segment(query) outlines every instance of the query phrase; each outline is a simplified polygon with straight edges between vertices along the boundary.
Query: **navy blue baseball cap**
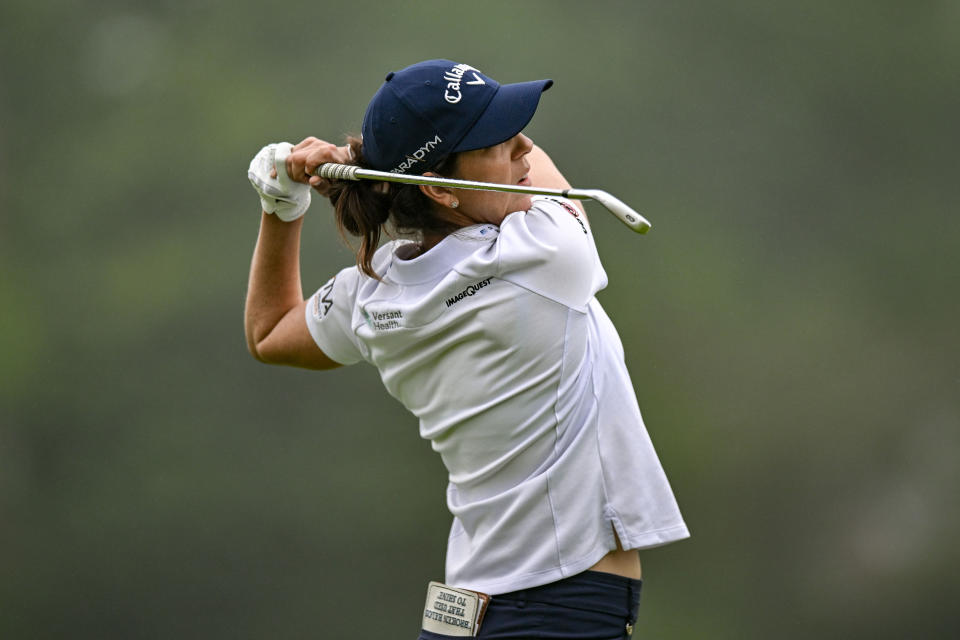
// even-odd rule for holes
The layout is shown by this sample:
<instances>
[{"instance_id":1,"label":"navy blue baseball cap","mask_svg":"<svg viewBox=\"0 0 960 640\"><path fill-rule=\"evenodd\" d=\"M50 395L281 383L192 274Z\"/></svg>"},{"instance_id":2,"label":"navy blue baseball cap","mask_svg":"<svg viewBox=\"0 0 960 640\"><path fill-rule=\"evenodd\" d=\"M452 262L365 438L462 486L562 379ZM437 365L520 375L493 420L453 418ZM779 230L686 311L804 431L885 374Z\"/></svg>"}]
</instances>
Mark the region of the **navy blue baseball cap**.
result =
<instances>
[{"instance_id":1,"label":"navy blue baseball cap","mask_svg":"<svg viewBox=\"0 0 960 640\"><path fill-rule=\"evenodd\" d=\"M470 65L440 59L421 62L389 74L368 105L362 125L363 156L374 169L399 173L424 173L452 153L489 147L510 139L522 130L533 117L542 93L554 83L550 79L502 85Z\"/></svg>"}]
</instances>

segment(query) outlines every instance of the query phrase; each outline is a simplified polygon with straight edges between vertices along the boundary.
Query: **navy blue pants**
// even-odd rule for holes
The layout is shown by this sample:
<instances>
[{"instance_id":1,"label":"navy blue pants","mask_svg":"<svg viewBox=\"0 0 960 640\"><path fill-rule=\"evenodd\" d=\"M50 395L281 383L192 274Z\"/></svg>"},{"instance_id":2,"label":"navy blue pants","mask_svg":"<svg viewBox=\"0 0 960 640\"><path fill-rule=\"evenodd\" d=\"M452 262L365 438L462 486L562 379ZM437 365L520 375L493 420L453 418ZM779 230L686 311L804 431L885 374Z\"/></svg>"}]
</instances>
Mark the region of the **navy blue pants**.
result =
<instances>
[{"instance_id":1,"label":"navy blue pants","mask_svg":"<svg viewBox=\"0 0 960 640\"><path fill-rule=\"evenodd\" d=\"M635 624L639 606L641 581L605 573L588 571L551 584L493 596L483 621L478 638L490 640L618 640L630 637L628 631ZM452 637L421 630L419 640L445 640Z\"/></svg>"}]
</instances>

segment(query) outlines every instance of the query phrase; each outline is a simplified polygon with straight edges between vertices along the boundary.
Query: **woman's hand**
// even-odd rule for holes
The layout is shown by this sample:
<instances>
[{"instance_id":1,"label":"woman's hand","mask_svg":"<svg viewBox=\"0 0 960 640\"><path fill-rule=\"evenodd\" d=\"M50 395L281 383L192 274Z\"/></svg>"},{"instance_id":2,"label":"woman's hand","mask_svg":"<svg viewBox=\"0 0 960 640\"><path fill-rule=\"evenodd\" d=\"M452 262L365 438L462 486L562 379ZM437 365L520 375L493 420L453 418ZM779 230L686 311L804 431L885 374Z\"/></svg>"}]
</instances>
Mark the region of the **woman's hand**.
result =
<instances>
[{"instance_id":1,"label":"woman's hand","mask_svg":"<svg viewBox=\"0 0 960 640\"><path fill-rule=\"evenodd\" d=\"M309 186L290 179L285 169L285 159L293 149L293 145L286 142L267 144L257 153L250 163L247 174L249 181L260 197L262 210L268 214L275 214L281 221L288 222L299 219L308 210L311 200L311 191Z\"/></svg>"},{"instance_id":2,"label":"woman's hand","mask_svg":"<svg viewBox=\"0 0 960 640\"><path fill-rule=\"evenodd\" d=\"M353 162L352 152L348 146L338 147L331 143L312 137L308 137L293 147L286 159L286 170L291 179L298 182L310 185L322 195L327 196L331 185L329 181L313 174L317 167L325 163L333 163L348 164Z\"/></svg>"}]
</instances>

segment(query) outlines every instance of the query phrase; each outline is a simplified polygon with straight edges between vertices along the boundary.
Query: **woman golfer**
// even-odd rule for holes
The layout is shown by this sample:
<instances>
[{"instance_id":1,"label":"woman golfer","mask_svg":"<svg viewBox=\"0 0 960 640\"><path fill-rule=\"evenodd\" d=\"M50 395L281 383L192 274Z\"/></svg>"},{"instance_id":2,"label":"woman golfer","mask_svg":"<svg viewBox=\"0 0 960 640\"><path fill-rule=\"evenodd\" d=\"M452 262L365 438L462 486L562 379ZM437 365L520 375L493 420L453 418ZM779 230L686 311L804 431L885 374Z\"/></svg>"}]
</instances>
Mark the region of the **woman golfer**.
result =
<instances>
[{"instance_id":1,"label":"woman golfer","mask_svg":"<svg viewBox=\"0 0 960 640\"><path fill-rule=\"evenodd\" d=\"M447 548L445 584L430 583L420 639L472 636L491 639L572 638L599 640L629 636L639 605L641 571L638 551L688 537L688 532L644 426L617 332L594 295L608 283L584 211L569 201L507 193L361 181L340 183L312 176L322 162L348 163L385 171L567 189L569 185L547 155L522 133L550 80L501 85L472 66L433 59L388 75L368 106L359 138L341 147L310 137L297 145L269 144L251 162L249 177L260 195L264 211L251 269L245 313L246 336L251 353L262 362L325 369L366 361L378 368L386 389L419 419L421 436L431 441L450 474L446 500L453 517ZM339 229L360 238L356 265L342 270L304 301L299 271L299 237L311 187L331 199ZM378 248L384 230L397 237Z\"/></svg>"}]
</instances>

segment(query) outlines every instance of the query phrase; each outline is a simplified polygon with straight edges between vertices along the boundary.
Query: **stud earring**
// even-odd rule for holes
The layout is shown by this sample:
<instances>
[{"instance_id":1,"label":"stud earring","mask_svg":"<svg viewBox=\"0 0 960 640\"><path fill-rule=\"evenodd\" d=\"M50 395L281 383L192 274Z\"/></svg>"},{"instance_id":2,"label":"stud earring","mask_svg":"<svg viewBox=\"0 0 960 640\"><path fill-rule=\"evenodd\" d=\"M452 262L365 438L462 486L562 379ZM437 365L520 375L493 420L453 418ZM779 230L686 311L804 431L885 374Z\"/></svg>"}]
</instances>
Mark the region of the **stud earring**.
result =
<instances>
[{"instance_id":1,"label":"stud earring","mask_svg":"<svg viewBox=\"0 0 960 640\"><path fill-rule=\"evenodd\" d=\"M450 204L451 208L456 208L459 206L459 202L456 200L455 200Z\"/></svg>"}]
</instances>

